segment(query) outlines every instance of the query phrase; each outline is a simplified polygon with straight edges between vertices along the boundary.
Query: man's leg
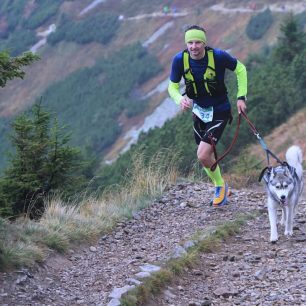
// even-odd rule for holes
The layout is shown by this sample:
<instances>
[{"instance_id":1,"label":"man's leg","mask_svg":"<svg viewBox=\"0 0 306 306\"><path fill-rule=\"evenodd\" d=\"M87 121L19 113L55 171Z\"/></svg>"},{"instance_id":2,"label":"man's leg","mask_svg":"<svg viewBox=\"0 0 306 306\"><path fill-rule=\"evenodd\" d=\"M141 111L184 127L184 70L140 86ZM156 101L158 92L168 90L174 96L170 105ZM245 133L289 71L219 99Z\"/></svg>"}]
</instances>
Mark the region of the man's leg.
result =
<instances>
[{"instance_id":1,"label":"man's leg","mask_svg":"<svg viewBox=\"0 0 306 306\"><path fill-rule=\"evenodd\" d=\"M218 165L214 171L210 171L210 167L214 164L215 160L213 156L213 149L211 145L205 142L201 141L198 147L197 154L197 156L205 171L215 185L215 194L214 198L213 203L214 206L218 206L225 205L227 202L227 195L228 189L227 184L225 184L223 177L222 177L220 169Z\"/></svg>"}]
</instances>

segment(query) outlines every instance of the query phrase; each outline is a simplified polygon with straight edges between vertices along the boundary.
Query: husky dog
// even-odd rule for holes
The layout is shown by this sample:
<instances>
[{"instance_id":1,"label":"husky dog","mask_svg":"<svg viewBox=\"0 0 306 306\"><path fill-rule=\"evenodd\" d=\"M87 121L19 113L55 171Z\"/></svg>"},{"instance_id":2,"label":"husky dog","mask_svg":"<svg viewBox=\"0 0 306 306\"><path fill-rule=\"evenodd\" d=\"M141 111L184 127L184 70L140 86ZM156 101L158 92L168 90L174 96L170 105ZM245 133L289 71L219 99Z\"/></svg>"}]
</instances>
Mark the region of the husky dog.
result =
<instances>
[{"instance_id":1,"label":"husky dog","mask_svg":"<svg viewBox=\"0 0 306 306\"><path fill-rule=\"evenodd\" d=\"M300 194L301 195L303 187L303 172L302 163L303 155L299 146L291 146L286 153L286 162L284 162L280 165L275 167L266 168L263 176L266 186L268 198L267 202L269 219L271 232L270 235L270 241L275 243L278 239L277 226L277 209L282 208L282 216L280 222L280 224L285 226L285 230L284 234L290 237L293 233L293 221Z\"/></svg>"}]
</instances>

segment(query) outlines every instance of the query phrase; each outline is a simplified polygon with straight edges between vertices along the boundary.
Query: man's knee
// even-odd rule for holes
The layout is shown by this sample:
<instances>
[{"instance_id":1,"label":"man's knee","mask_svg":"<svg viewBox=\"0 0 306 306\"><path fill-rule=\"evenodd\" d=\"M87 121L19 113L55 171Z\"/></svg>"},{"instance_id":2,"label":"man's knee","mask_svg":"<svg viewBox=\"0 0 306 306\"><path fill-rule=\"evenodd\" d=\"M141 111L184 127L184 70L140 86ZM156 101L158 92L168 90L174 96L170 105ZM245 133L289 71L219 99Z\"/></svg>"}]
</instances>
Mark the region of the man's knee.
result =
<instances>
[{"instance_id":1,"label":"man's knee","mask_svg":"<svg viewBox=\"0 0 306 306\"><path fill-rule=\"evenodd\" d=\"M209 166L211 162L211 158L210 154L206 151L198 151L197 153L197 157L200 162L203 166L207 167Z\"/></svg>"},{"instance_id":2,"label":"man's knee","mask_svg":"<svg viewBox=\"0 0 306 306\"><path fill-rule=\"evenodd\" d=\"M197 151L197 155L198 159L203 166L206 167L210 167L213 163L213 159L212 155L213 153L212 148L209 144L202 142L201 142L199 146Z\"/></svg>"}]
</instances>

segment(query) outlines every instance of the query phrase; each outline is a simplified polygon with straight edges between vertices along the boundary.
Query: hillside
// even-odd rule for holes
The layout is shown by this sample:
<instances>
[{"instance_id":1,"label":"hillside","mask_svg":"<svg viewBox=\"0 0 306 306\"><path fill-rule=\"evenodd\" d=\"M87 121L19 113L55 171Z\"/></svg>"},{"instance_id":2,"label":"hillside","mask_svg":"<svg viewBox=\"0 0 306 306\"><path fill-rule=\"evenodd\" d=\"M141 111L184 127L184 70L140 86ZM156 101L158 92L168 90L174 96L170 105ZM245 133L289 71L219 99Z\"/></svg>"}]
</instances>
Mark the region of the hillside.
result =
<instances>
[{"instance_id":1,"label":"hillside","mask_svg":"<svg viewBox=\"0 0 306 306\"><path fill-rule=\"evenodd\" d=\"M60 31L60 14L66 14L74 21L90 19L94 14L108 12L119 16L119 27L117 32L108 44L102 44L94 42L83 44L63 41L55 45L45 44L36 51L41 56L41 60L26 70L27 74L25 80L17 80L12 82L5 88L1 90L0 113L1 118L11 118L20 112L26 109L52 85L62 81L73 73L83 68L94 68L100 58L109 58L114 51L136 42L140 42L147 50L151 54L157 57L161 69L155 76L132 90L137 99L149 93L167 79L172 56L184 47L183 40L183 28L188 24L201 24L207 29L209 45L218 47L228 50L233 54L243 60L251 53L255 53L268 45L272 45L276 41L279 31L279 26L285 15L292 11L299 14L305 9L303 1L290 2L282 1L269 1L269 7L273 15L273 23L262 39L254 41L249 39L245 33L245 29L251 17L267 8L266 1L236 1L229 3L221 1L189 1L187 6L185 1L173 1L167 3L169 10L164 14L165 2L156 0L146 4L140 1L79 1L62 1L57 14L34 30L39 36L55 24L56 31ZM118 127L114 136L117 141L103 150L98 151L102 157L106 155L108 159L114 159L130 140L126 135L130 130L139 128L150 113L165 100L167 94L165 90L153 94L140 113L131 117L126 116L124 112L115 114L114 118ZM76 120L79 124L78 129L82 129L82 112L80 107L80 113L75 111ZM35 5L30 5L26 8L30 11L35 9ZM89 110L100 113L102 110ZM83 108L88 104L85 99Z\"/></svg>"},{"instance_id":2,"label":"hillside","mask_svg":"<svg viewBox=\"0 0 306 306\"><path fill-rule=\"evenodd\" d=\"M274 129L272 133L267 136L264 140L270 150L278 156L281 160L285 160L285 153L286 149L291 145L296 145L300 146L304 154L304 160L306 160L306 141L305 143L306 135L306 109L304 109L292 116L289 120L278 127L279 128ZM248 147L245 154L255 157L259 160L264 161L263 163L264 165L266 157L262 148L259 143L253 145Z\"/></svg>"}]
</instances>

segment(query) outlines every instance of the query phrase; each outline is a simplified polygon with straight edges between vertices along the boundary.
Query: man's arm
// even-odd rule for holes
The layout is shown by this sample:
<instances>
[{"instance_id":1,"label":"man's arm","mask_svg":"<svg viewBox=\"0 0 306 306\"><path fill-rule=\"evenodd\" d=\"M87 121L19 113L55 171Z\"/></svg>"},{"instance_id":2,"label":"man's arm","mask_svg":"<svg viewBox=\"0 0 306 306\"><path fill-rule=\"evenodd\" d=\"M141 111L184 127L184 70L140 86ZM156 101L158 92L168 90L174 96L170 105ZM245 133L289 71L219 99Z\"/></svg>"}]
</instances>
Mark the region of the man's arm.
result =
<instances>
[{"instance_id":1,"label":"man's arm","mask_svg":"<svg viewBox=\"0 0 306 306\"><path fill-rule=\"evenodd\" d=\"M182 96L179 90L179 83L175 83L170 80L169 81L168 90L170 97L174 100L177 105L180 105L181 109L184 110L191 108L192 104L192 100L190 99L186 96Z\"/></svg>"},{"instance_id":2,"label":"man's arm","mask_svg":"<svg viewBox=\"0 0 306 306\"><path fill-rule=\"evenodd\" d=\"M180 86L179 83L175 83L170 80L169 81L168 88L168 92L170 96L175 102L175 103L179 105L181 100L183 99L183 97L180 92L179 89Z\"/></svg>"},{"instance_id":3,"label":"man's arm","mask_svg":"<svg viewBox=\"0 0 306 306\"><path fill-rule=\"evenodd\" d=\"M237 95L237 105L238 113L241 113L241 111L245 112L246 110L246 104L245 104L247 92L247 74L246 67L238 60L237 59L237 64L235 69L234 72L236 73L237 79L237 84L238 88Z\"/></svg>"}]
</instances>

